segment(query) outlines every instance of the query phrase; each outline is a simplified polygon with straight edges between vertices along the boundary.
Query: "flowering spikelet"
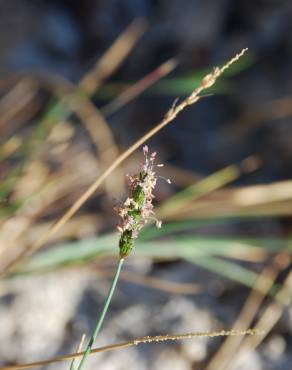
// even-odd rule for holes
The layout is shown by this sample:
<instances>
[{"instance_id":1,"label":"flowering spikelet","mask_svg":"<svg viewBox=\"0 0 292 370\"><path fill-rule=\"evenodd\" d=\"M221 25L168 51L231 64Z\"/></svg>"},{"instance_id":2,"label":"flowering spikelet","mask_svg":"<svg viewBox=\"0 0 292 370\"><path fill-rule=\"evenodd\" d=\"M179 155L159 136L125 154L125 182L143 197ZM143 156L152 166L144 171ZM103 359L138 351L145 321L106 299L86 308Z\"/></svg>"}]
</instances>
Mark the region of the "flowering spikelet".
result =
<instances>
[{"instance_id":1,"label":"flowering spikelet","mask_svg":"<svg viewBox=\"0 0 292 370\"><path fill-rule=\"evenodd\" d=\"M139 232L147 222L150 219L155 219L157 228L161 228L161 221L156 220L153 208L153 200L154 196L153 193L157 180L157 176L153 170L156 156L156 152L151 153L148 157L148 147L144 145L143 150L145 158L145 162L138 174L132 176L128 175L128 182L129 190L127 199L121 206L115 207L115 209L121 219L117 227L118 230L121 234L119 242L120 257L124 258L128 256L132 249L134 244L134 239L138 237ZM161 167L164 165L156 165L156 167ZM166 181L170 183L170 179Z\"/></svg>"}]
</instances>

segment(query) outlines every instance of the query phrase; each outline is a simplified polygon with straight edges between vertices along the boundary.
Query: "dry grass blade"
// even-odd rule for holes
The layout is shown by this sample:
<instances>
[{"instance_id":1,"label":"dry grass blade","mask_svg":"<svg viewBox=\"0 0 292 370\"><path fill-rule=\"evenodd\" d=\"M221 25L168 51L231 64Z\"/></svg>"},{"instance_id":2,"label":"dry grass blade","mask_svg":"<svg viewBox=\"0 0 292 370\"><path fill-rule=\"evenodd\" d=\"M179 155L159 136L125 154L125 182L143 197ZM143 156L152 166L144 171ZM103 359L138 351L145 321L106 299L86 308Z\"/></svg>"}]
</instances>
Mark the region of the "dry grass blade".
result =
<instances>
[{"instance_id":1,"label":"dry grass blade","mask_svg":"<svg viewBox=\"0 0 292 370\"><path fill-rule=\"evenodd\" d=\"M248 186L232 189L221 189L214 192L201 200L191 201L182 208L176 210L175 215L170 214L166 217L170 219L174 217L182 219L194 218L199 217L199 218L237 216L268 215L291 215L291 208L292 192L291 190L292 180L286 180L269 184Z\"/></svg>"},{"instance_id":2,"label":"dry grass blade","mask_svg":"<svg viewBox=\"0 0 292 370\"><path fill-rule=\"evenodd\" d=\"M123 342L98 348L92 349L90 355L97 353L110 351L118 349L122 349L142 344L155 343L169 341L173 341L205 337L239 336L246 335L256 336L265 334L261 331L252 329L248 329L246 330L237 330L239 331L232 330L228 331L224 330L219 331L191 333L181 334L165 335L149 336L144 337L135 339L127 342ZM6 370L27 369L47 365L58 362L70 360L74 358L83 356L83 352L78 352L80 353L75 353L57 357L49 360L39 361L31 363L26 364L1 367L0 370Z\"/></svg>"},{"instance_id":3,"label":"dry grass blade","mask_svg":"<svg viewBox=\"0 0 292 370\"><path fill-rule=\"evenodd\" d=\"M192 202L196 201L200 198L210 194L212 192L221 188L239 178L243 174L252 172L259 168L260 162L258 158L254 156L250 156L241 161L238 165L230 165L196 182L176 195L173 196L155 211L159 218L165 219L177 214L180 210L184 211L190 204Z\"/></svg>"},{"instance_id":4,"label":"dry grass blade","mask_svg":"<svg viewBox=\"0 0 292 370\"><path fill-rule=\"evenodd\" d=\"M136 83L135 83L125 90L120 94L112 101L106 105L100 110L106 117L119 109L123 106L131 101L152 85L165 76L171 72L177 66L178 62L175 58L172 58L162 64L144 77Z\"/></svg>"},{"instance_id":5,"label":"dry grass blade","mask_svg":"<svg viewBox=\"0 0 292 370\"><path fill-rule=\"evenodd\" d=\"M197 102L201 97L201 92L215 84L216 80L220 77L222 73L241 57L248 49L244 49L221 68L216 67L211 73L204 77L199 86L184 100L177 105L173 105L163 118L163 120L147 133L138 140L123 153L105 170L101 176L97 178L91 186L81 195L67 212L38 240L27 249L22 252L12 263L10 263L2 273L3 274L11 270L24 257L38 249L73 216L98 188L105 179L127 158L144 143L176 118L179 114L182 111L187 107Z\"/></svg>"},{"instance_id":6,"label":"dry grass blade","mask_svg":"<svg viewBox=\"0 0 292 370\"><path fill-rule=\"evenodd\" d=\"M97 156L102 163L101 168L104 168L117 158L119 152L113 136L108 124L99 110L92 102L90 98L84 94L80 94L80 91L72 84L68 81L62 80L55 92L59 98L62 104L69 107L70 111L75 113L85 127L96 149ZM123 189L123 177L121 172L115 172L116 177L115 180L111 179L105 184L110 196L114 194L121 194Z\"/></svg>"},{"instance_id":7,"label":"dry grass blade","mask_svg":"<svg viewBox=\"0 0 292 370\"><path fill-rule=\"evenodd\" d=\"M81 352L86 336L84 333L81 337L81 338L76 351L77 353L80 352ZM74 370L75 368L75 362L76 358L75 356L72 360L70 368L70 370Z\"/></svg>"},{"instance_id":8,"label":"dry grass blade","mask_svg":"<svg viewBox=\"0 0 292 370\"><path fill-rule=\"evenodd\" d=\"M204 178L190 186L182 192L177 195L175 195L168 200L161 206L157 209L156 213L159 218L165 219L180 211L185 209L189 205L190 201L192 202L222 187L238 178L241 174L238 168L234 165L230 165ZM182 194L187 194L188 196L183 197Z\"/></svg>"},{"instance_id":9,"label":"dry grass blade","mask_svg":"<svg viewBox=\"0 0 292 370\"><path fill-rule=\"evenodd\" d=\"M280 272L287 267L289 260L285 254L279 254L274 259L273 263L264 269L258 279L253 289L246 300L242 309L233 327L234 330L244 327L249 327L265 297L269 291ZM239 347L242 340L241 338L229 337L224 342L218 351L213 357L205 370L224 370Z\"/></svg>"},{"instance_id":10,"label":"dry grass blade","mask_svg":"<svg viewBox=\"0 0 292 370\"><path fill-rule=\"evenodd\" d=\"M272 329L277 322L280 318L283 312L283 309L291 304L292 294L292 271L290 271L283 285L283 288L278 292L276 296L276 300L268 305L261 315L256 325L256 329L261 331L264 328L265 333L259 338L250 340L245 340L239 348L237 352L235 352L230 361L224 369L225 370L230 370L236 368L239 362L243 361L246 354L255 349L259 345Z\"/></svg>"},{"instance_id":11,"label":"dry grass blade","mask_svg":"<svg viewBox=\"0 0 292 370\"><path fill-rule=\"evenodd\" d=\"M0 103L0 127L2 130L4 125L8 132L12 131L9 124L11 120L31 103L36 97L37 85L36 81L28 77L24 77L13 86L10 90L5 96L1 98Z\"/></svg>"},{"instance_id":12,"label":"dry grass blade","mask_svg":"<svg viewBox=\"0 0 292 370\"><path fill-rule=\"evenodd\" d=\"M93 69L86 74L82 79L79 84L80 88L89 95L91 95L95 92L105 79L107 79L118 67L121 63L128 55L137 41L145 31L146 27L146 22L142 19L138 19L133 22L130 25L118 38L112 45L108 50L96 64Z\"/></svg>"}]
</instances>

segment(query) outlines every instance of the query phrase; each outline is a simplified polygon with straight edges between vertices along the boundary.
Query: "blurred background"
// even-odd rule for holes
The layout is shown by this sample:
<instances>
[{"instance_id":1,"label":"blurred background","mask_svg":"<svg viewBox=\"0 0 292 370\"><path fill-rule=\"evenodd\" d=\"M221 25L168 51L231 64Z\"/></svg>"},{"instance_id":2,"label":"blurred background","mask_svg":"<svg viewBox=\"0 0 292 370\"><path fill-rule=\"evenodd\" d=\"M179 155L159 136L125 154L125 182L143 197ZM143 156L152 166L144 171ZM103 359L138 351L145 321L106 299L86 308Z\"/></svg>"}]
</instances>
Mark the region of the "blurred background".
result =
<instances>
[{"instance_id":1,"label":"blurred background","mask_svg":"<svg viewBox=\"0 0 292 370\"><path fill-rule=\"evenodd\" d=\"M165 164L160 173L173 183L159 182L156 191L157 215L165 224L159 231L150 225L142 232L134 252L127 261L105 323L96 345L104 345L148 335L152 335L255 327L266 332L265 336L222 339L209 338L136 346L128 349L91 356L88 367L119 370L138 369L279 370L292 369L291 257L292 171L291 119L292 111L292 1L254 0L50 0L1 0L0 5L0 271L0 365L22 363L51 357L74 351L83 333L90 333L113 277L118 252L115 226L118 220L113 210L114 199L124 199L127 193L125 174L136 172L143 160L141 150L136 151L113 173L71 219L40 248L35 244L107 167L134 142L158 123L177 97L181 100L200 84L200 79L217 65L221 65L247 46L249 52L222 76L213 89L208 90L200 101L180 114L177 119L147 142L151 151L157 150L159 161ZM71 365L65 363L41 367L45 369L68 369Z\"/></svg>"}]
</instances>

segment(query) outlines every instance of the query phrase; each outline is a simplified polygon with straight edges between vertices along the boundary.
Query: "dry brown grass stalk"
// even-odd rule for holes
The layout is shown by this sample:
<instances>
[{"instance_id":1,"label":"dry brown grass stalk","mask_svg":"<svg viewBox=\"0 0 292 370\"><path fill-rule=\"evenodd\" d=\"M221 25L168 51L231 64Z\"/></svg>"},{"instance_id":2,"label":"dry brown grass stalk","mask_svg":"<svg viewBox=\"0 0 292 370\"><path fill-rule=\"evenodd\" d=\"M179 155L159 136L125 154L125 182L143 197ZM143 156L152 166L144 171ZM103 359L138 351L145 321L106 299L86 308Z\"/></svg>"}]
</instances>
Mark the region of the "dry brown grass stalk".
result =
<instances>
[{"instance_id":1,"label":"dry brown grass stalk","mask_svg":"<svg viewBox=\"0 0 292 370\"><path fill-rule=\"evenodd\" d=\"M241 57L248 49L243 49L242 51L229 61L221 68L217 67L209 74L205 76L198 87L185 99L181 102L173 105L165 115L161 122L144 135L119 156L93 183L76 201L64 215L49 229L47 233L43 234L37 241L24 251L2 271L3 275L15 267L23 258L37 250L47 242L51 236L61 228L80 208L94 193L108 176L127 158L144 143L172 121L187 107L197 102L201 97L201 93L206 89L212 86L221 75L227 69Z\"/></svg>"},{"instance_id":2,"label":"dry brown grass stalk","mask_svg":"<svg viewBox=\"0 0 292 370\"><path fill-rule=\"evenodd\" d=\"M286 254L280 254L275 256L272 264L267 266L262 272L255 284L255 286L251 291L245 302L241 311L233 326L234 330L244 327L249 327L254 319L264 299L268 293L280 272L287 267L289 260ZM207 370L224 370L236 351L240 348L242 338L236 337L228 337L221 346L216 354L212 358L206 369Z\"/></svg>"},{"instance_id":3,"label":"dry brown grass stalk","mask_svg":"<svg viewBox=\"0 0 292 370\"><path fill-rule=\"evenodd\" d=\"M224 370L230 370L235 368L240 362L244 361L244 357L250 352L256 349L260 343L261 343L281 317L283 313L284 308L291 305L292 297L292 271L290 271L284 283L282 288L276 295L276 299L268 305L262 313L255 327L258 331L264 330L263 334L260 338L249 340L244 340L241 345L231 358L229 363L224 368ZM290 260L291 263L291 257Z\"/></svg>"},{"instance_id":4,"label":"dry brown grass stalk","mask_svg":"<svg viewBox=\"0 0 292 370\"><path fill-rule=\"evenodd\" d=\"M82 348L83 347L86 336L85 334L82 334L81 338L77 347L76 352L77 353L81 352ZM76 358L75 356L72 360L70 368L70 370L74 370L75 368L75 362Z\"/></svg>"},{"instance_id":5,"label":"dry brown grass stalk","mask_svg":"<svg viewBox=\"0 0 292 370\"><path fill-rule=\"evenodd\" d=\"M97 353L106 352L119 349L123 349L134 346L142 344L155 343L169 341L174 341L204 337L208 337L215 338L213 337L236 336L248 335L251 336L261 336L265 333L258 330L250 329L245 330L225 330L209 332L188 333L184 334L161 335L153 336L148 336L128 341L102 347L92 349L90 355ZM0 368L0 370L6 370L27 369L51 364L63 361L67 361L75 358L83 356L84 352L80 352L57 357L52 359L25 364L8 366Z\"/></svg>"},{"instance_id":6,"label":"dry brown grass stalk","mask_svg":"<svg viewBox=\"0 0 292 370\"><path fill-rule=\"evenodd\" d=\"M236 188L218 189L209 194L203 199L196 199L185 204L183 208L175 209L175 212L169 213L162 216L167 220L174 219L213 218L217 217L242 216L248 216L291 215L292 211L291 205L292 201L291 180L286 180L269 184L248 186Z\"/></svg>"},{"instance_id":7,"label":"dry brown grass stalk","mask_svg":"<svg viewBox=\"0 0 292 370\"><path fill-rule=\"evenodd\" d=\"M109 103L102 108L101 111L103 115L107 116L115 112L122 107L134 99L144 91L155 83L162 78L167 75L174 70L178 63L178 60L175 58L171 58L156 68L137 82L133 84L122 92L114 99Z\"/></svg>"},{"instance_id":8,"label":"dry brown grass stalk","mask_svg":"<svg viewBox=\"0 0 292 370\"><path fill-rule=\"evenodd\" d=\"M64 81L63 83L69 92L64 92L62 88L60 92L57 88L57 94L63 104L69 107L70 110L76 114L87 131L96 149L96 159L99 159L101 170L105 168L116 159L119 153L118 148L115 142L113 135L109 126L97 107L94 105L89 97L83 94L81 95L76 87L68 81ZM114 194L121 195L123 191L123 175L121 171L116 171L114 180L110 178L106 180L105 187L111 197Z\"/></svg>"},{"instance_id":9,"label":"dry brown grass stalk","mask_svg":"<svg viewBox=\"0 0 292 370\"><path fill-rule=\"evenodd\" d=\"M186 189L183 191L189 195L186 197L182 197L180 192L179 196L174 195L161 206L157 208L156 213L159 218L167 219L177 215L180 211L184 212L195 202L196 205L197 200L211 193L224 187L239 178L243 174L252 172L259 168L261 162L255 157L250 156L241 161L238 165L230 165L223 168L202 179L198 180Z\"/></svg>"},{"instance_id":10,"label":"dry brown grass stalk","mask_svg":"<svg viewBox=\"0 0 292 370\"><path fill-rule=\"evenodd\" d=\"M24 112L32 103L35 100L38 87L38 85L36 81L30 77L23 77L13 85L10 89L0 100L0 126L1 132L5 127L5 134L10 133L18 127L19 123L15 123L15 116L21 116L21 119L18 121L23 121L23 115L25 116Z\"/></svg>"},{"instance_id":11,"label":"dry brown grass stalk","mask_svg":"<svg viewBox=\"0 0 292 370\"><path fill-rule=\"evenodd\" d=\"M80 88L89 95L91 95L100 87L104 80L108 78L119 66L122 62L128 55L138 40L146 30L146 24L145 20L141 19L135 19L128 27L114 42L111 46L97 62L95 66L83 77L79 84Z\"/></svg>"}]
</instances>

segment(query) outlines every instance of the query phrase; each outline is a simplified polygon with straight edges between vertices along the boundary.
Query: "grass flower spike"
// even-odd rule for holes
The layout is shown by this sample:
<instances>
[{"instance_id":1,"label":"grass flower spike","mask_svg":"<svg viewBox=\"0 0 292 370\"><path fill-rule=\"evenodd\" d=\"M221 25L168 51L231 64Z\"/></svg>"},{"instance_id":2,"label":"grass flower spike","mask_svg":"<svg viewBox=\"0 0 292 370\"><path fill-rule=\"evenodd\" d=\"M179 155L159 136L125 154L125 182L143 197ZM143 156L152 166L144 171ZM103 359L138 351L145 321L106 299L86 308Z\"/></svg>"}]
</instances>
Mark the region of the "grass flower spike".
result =
<instances>
[{"instance_id":1,"label":"grass flower spike","mask_svg":"<svg viewBox=\"0 0 292 370\"><path fill-rule=\"evenodd\" d=\"M122 205L115 208L121 220L117 226L118 230L121 234L119 242L120 255L121 259L127 257L133 248L134 244L134 239L138 237L140 231L143 227L150 219L154 219L158 228L161 228L161 221L157 220L153 209L153 201L154 197L153 193L158 177L154 171L154 167L162 167L162 164L155 165L156 152L149 154L148 146L144 146L143 150L145 161L139 173L128 177L129 192L126 200ZM170 180L165 180L170 183Z\"/></svg>"},{"instance_id":2,"label":"grass flower spike","mask_svg":"<svg viewBox=\"0 0 292 370\"><path fill-rule=\"evenodd\" d=\"M102 310L97 320L93 333L90 338L77 370L82 370L86 360L92 349L94 343L101 328L109 307L113 294L115 290L124 261L134 247L134 239L138 237L140 231L149 219L155 219L157 227L161 228L161 221L156 220L153 208L153 201L154 197L153 193L158 177L154 171L154 167L162 167L162 164L155 165L156 151L149 155L147 146L143 146L143 151L145 158L145 162L137 175L128 176L128 182L129 188L127 200L121 205L114 208L122 220L116 227L121 234L119 242L120 257L116 272ZM165 179L169 184L171 180Z\"/></svg>"}]
</instances>

